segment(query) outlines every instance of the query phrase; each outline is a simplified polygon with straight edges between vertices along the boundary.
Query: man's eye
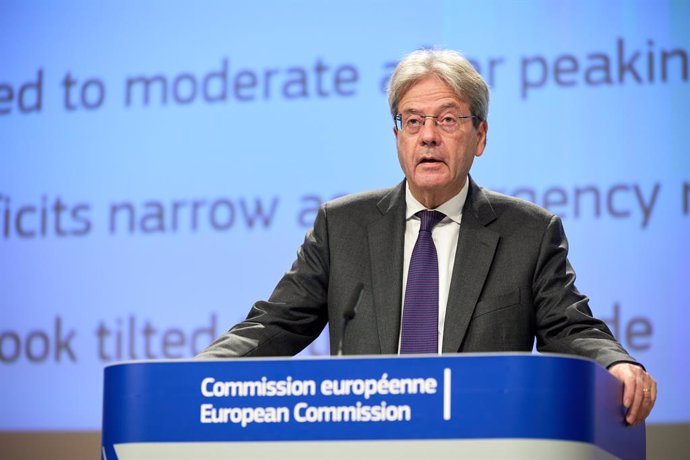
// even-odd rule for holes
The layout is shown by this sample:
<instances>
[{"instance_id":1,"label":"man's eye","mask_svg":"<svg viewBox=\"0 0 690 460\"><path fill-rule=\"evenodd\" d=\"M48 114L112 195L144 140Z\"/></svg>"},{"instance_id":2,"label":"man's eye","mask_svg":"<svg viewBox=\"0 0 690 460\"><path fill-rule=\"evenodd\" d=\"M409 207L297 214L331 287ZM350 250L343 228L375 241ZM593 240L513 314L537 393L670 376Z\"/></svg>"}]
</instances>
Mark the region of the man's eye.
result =
<instances>
[{"instance_id":1,"label":"man's eye","mask_svg":"<svg viewBox=\"0 0 690 460\"><path fill-rule=\"evenodd\" d=\"M416 126L420 124L421 124L421 119L418 117L411 117L413 118L408 118L407 123L406 121L407 126Z\"/></svg>"},{"instance_id":2,"label":"man's eye","mask_svg":"<svg viewBox=\"0 0 690 460\"><path fill-rule=\"evenodd\" d=\"M455 117L451 115L446 115L441 118L441 123L445 125L451 125L456 122L456 117Z\"/></svg>"}]
</instances>

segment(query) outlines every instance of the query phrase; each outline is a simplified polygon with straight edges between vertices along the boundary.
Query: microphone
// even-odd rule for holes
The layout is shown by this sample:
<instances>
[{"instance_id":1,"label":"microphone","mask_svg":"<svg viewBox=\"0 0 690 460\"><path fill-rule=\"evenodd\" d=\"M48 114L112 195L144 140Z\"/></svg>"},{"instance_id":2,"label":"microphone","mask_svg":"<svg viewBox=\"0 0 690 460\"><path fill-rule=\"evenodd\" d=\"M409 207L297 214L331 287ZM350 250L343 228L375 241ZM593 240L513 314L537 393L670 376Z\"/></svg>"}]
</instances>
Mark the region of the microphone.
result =
<instances>
[{"instance_id":1,"label":"microphone","mask_svg":"<svg viewBox=\"0 0 690 460\"><path fill-rule=\"evenodd\" d=\"M343 356L343 350L345 334L350 321L354 318L357 310L362 300L364 289L363 283L358 283L354 290L354 294L347 303L343 315L343 322L341 330L341 335L338 346L337 356Z\"/></svg>"}]
</instances>

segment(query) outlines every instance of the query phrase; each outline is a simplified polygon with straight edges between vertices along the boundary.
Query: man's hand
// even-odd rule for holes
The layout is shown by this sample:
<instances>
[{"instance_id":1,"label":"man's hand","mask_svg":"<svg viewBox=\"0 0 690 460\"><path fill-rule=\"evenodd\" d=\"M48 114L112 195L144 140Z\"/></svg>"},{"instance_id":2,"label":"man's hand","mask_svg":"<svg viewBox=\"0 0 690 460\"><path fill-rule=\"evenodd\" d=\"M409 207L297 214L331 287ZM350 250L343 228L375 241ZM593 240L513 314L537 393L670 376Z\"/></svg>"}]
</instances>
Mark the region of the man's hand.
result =
<instances>
[{"instance_id":1,"label":"man's hand","mask_svg":"<svg viewBox=\"0 0 690 460\"><path fill-rule=\"evenodd\" d=\"M626 418L627 424L634 425L642 423L649 414L655 403L657 396L657 383L642 367L629 363L619 363L612 366L608 369L613 375L623 383L623 404L628 409Z\"/></svg>"}]
</instances>

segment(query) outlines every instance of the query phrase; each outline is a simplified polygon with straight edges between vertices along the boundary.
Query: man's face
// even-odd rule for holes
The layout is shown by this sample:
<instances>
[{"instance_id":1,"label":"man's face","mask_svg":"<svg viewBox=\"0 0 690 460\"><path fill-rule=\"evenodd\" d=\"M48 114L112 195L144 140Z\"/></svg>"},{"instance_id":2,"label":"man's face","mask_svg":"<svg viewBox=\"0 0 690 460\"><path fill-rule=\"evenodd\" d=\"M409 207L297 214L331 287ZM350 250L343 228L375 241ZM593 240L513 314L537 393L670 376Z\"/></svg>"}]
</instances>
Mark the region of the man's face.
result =
<instances>
[{"instance_id":1,"label":"man's face","mask_svg":"<svg viewBox=\"0 0 690 460\"><path fill-rule=\"evenodd\" d=\"M446 132L429 117L418 133L412 134L403 130L394 130L396 138L399 161L414 197L424 205L430 208L437 207L458 193L463 187L474 158L482 154L486 143L487 125L484 121L475 129L471 119L459 119L459 127L453 132ZM450 114L458 116L466 116L471 115L467 104L459 100L447 84L435 76L429 76L419 81L404 94L399 103L399 113L404 117L411 114L436 116Z\"/></svg>"}]
</instances>

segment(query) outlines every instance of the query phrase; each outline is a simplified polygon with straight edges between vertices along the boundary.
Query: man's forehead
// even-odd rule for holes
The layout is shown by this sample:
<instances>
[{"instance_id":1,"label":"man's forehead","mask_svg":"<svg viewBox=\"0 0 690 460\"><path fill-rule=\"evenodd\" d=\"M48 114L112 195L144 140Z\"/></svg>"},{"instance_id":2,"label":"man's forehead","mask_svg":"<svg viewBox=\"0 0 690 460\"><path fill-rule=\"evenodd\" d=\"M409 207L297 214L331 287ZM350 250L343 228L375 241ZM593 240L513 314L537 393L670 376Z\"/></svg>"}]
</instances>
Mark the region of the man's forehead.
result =
<instances>
[{"instance_id":1,"label":"man's forehead","mask_svg":"<svg viewBox=\"0 0 690 460\"><path fill-rule=\"evenodd\" d=\"M409 89L401 96L399 106L400 111L414 111L419 110L423 107L437 110L441 110L447 108L465 108L467 105L460 99L446 82L435 76L428 76L411 85Z\"/></svg>"}]
</instances>

